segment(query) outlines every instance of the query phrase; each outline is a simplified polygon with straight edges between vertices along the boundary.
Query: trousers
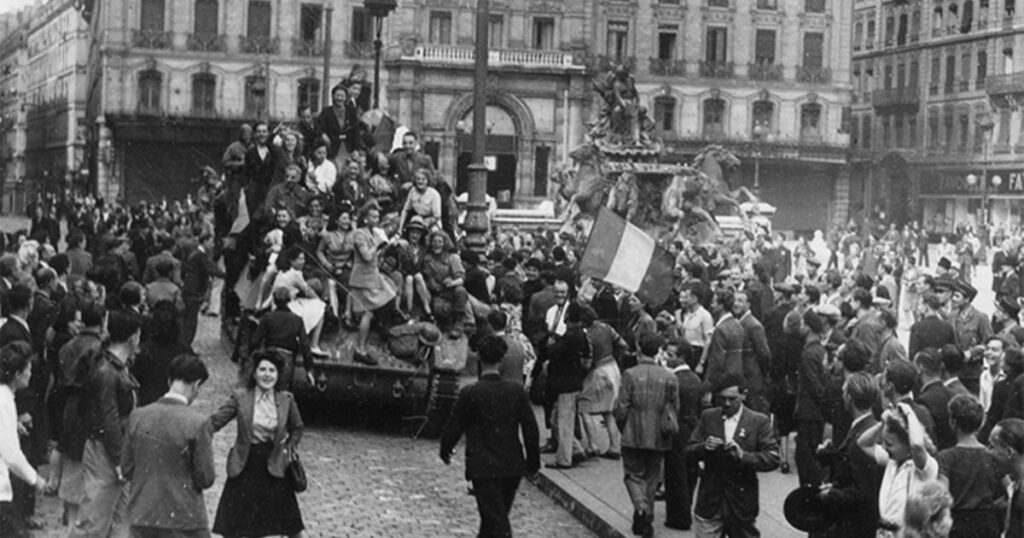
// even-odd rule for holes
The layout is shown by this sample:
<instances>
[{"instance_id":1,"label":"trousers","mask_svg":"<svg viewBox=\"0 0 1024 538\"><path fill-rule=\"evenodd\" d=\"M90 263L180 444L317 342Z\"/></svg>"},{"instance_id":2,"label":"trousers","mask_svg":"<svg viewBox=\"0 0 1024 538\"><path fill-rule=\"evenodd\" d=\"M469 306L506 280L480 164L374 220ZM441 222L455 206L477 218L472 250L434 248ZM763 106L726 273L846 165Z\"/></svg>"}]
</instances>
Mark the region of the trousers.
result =
<instances>
[{"instance_id":1,"label":"trousers","mask_svg":"<svg viewBox=\"0 0 1024 538\"><path fill-rule=\"evenodd\" d=\"M481 520L478 538L512 538L512 533L509 515L521 478L517 476L472 480L473 493L477 501L478 510Z\"/></svg>"},{"instance_id":2,"label":"trousers","mask_svg":"<svg viewBox=\"0 0 1024 538\"><path fill-rule=\"evenodd\" d=\"M557 393L554 412L554 429L557 442L556 463L565 466L571 465L573 454L583 452L582 446L575 437L575 430L577 410L577 399L580 392Z\"/></svg>"},{"instance_id":3,"label":"trousers","mask_svg":"<svg viewBox=\"0 0 1024 538\"><path fill-rule=\"evenodd\" d=\"M823 472L822 467L817 458L816 453L817 447L821 444L823 435L823 423L816 421L799 420L797 424L797 431L795 459L799 481L801 485L819 486L823 478Z\"/></svg>"},{"instance_id":4,"label":"trousers","mask_svg":"<svg viewBox=\"0 0 1024 538\"><path fill-rule=\"evenodd\" d=\"M696 538L723 538L727 536L730 538L759 538L761 535L759 531L755 526L753 520L749 521L739 520L734 518L718 519L704 518L695 514L694 517L696 523L695 534Z\"/></svg>"},{"instance_id":5,"label":"trousers","mask_svg":"<svg viewBox=\"0 0 1024 538\"><path fill-rule=\"evenodd\" d=\"M127 511L127 486L123 487L118 479L114 463L110 459L107 451L100 441L91 439L86 441L83 454L84 484L85 495L79 510L79 516L70 533L68 538L123 538L128 536Z\"/></svg>"},{"instance_id":6,"label":"trousers","mask_svg":"<svg viewBox=\"0 0 1024 538\"><path fill-rule=\"evenodd\" d=\"M653 514L654 499L662 474L664 455L661 451L623 447L622 452L625 485L636 512L647 514Z\"/></svg>"},{"instance_id":7,"label":"trousers","mask_svg":"<svg viewBox=\"0 0 1024 538\"><path fill-rule=\"evenodd\" d=\"M666 522L689 527L693 521L692 515L693 495L700 471L697 462L692 458L687 457L686 446L692 429L687 425L681 422L679 432L673 436L673 449L665 453L664 459L665 463L664 476L666 511Z\"/></svg>"}]
</instances>

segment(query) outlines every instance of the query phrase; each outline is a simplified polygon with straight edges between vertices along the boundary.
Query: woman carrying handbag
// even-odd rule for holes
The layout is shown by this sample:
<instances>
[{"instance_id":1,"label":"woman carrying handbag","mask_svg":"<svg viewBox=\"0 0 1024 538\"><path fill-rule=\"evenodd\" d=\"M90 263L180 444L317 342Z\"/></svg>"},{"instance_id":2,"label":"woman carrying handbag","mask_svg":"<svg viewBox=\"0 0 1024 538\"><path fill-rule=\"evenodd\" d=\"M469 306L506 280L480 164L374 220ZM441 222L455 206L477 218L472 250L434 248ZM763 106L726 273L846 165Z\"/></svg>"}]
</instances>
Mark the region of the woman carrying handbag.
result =
<instances>
[{"instance_id":1,"label":"woman carrying handbag","mask_svg":"<svg viewBox=\"0 0 1024 538\"><path fill-rule=\"evenodd\" d=\"M272 351L259 351L252 356L253 371L245 389L237 390L210 418L215 432L237 418L237 435L235 443L228 455L227 479L217 510L213 532L229 538L287 535L294 538L303 536L304 526L293 483L287 471L303 432L303 423L292 393L277 389L279 374L283 366L281 358Z\"/></svg>"}]
</instances>

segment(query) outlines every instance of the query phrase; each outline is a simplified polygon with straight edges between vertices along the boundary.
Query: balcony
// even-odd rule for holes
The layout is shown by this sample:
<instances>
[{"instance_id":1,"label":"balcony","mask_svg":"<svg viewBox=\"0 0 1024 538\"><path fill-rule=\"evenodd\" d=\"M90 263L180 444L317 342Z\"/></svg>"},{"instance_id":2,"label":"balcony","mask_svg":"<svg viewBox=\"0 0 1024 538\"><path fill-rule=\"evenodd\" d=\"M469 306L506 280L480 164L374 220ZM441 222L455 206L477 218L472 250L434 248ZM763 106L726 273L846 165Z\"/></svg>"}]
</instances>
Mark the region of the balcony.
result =
<instances>
[{"instance_id":1,"label":"balcony","mask_svg":"<svg viewBox=\"0 0 1024 538\"><path fill-rule=\"evenodd\" d=\"M170 49L172 42L172 33L168 31L162 31L134 29L132 32L132 47L148 49Z\"/></svg>"},{"instance_id":2,"label":"balcony","mask_svg":"<svg viewBox=\"0 0 1024 538\"><path fill-rule=\"evenodd\" d=\"M991 75L986 78L985 86L986 92L990 95L1002 95L1024 93L1024 72L1019 72L1010 74L996 75Z\"/></svg>"},{"instance_id":3,"label":"balcony","mask_svg":"<svg viewBox=\"0 0 1024 538\"><path fill-rule=\"evenodd\" d=\"M267 36L243 36L240 36L240 47L242 52L253 54L278 54L280 49L280 43L279 38Z\"/></svg>"},{"instance_id":4,"label":"balcony","mask_svg":"<svg viewBox=\"0 0 1024 538\"><path fill-rule=\"evenodd\" d=\"M603 72L614 69L617 65L622 64L631 72L635 72L637 62L635 57L619 58L606 55L597 55L592 62L592 68L598 71Z\"/></svg>"},{"instance_id":5,"label":"balcony","mask_svg":"<svg viewBox=\"0 0 1024 538\"><path fill-rule=\"evenodd\" d=\"M556 51L524 50L504 49L502 50L489 50L488 55L488 67L497 67L543 68L560 70L573 69L584 70L586 66L574 64L573 54ZM402 55L401 60L414 61L426 63L452 65L472 65L475 60L475 52L472 46L428 45L422 45L415 48L412 55Z\"/></svg>"},{"instance_id":6,"label":"balcony","mask_svg":"<svg viewBox=\"0 0 1024 538\"><path fill-rule=\"evenodd\" d=\"M195 34L189 33L187 39L187 46L189 50L203 52L222 52L226 51L226 36L221 34Z\"/></svg>"},{"instance_id":7,"label":"balcony","mask_svg":"<svg viewBox=\"0 0 1024 538\"><path fill-rule=\"evenodd\" d=\"M685 76L686 73L685 60L651 58L649 65L649 70L652 75L661 76Z\"/></svg>"},{"instance_id":8,"label":"balcony","mask_svg":"<svg viewBox=\"0 0 1024 538\"><path fill-rule=\"evenodd\" d=\"M904 87L902 88L892 88L875 90L873 97L873 106L877 109L915 109L919 106L920 100L919 89L916 87Z\"/></svg>"},{"instance_id":9,"label":"balcony","mask_svg":"<svg viewBox=\"0 0 1024 538\"><path fill-rule=\"evenodd\" d=\"M823 67L819 67L815 68L802 66L797 66L797 80L800 82L822 84L826 84L830 82L831 78L831 74L830 69Z\"/></svg>"},{"instance_id":10,"label":"balcony","mask_svg":"<svg viewBox=\"0 0 1024 538\"><path fill-rule=\"evenodd\" d=\"M344 54L346 58L361 59L373 59L375 54L373 43L369 41L365 42L344 41Z\"/></svg>"},{"instance_id":11,"label":"balcony","mask_svg":"<svg viewBox=\"0 0 1024 538\"><path fill-rule=\"evenodd\" d=\"M767 81L781 81L783 73L781 65L764 63L750 63L748 66L748 78L752 80Z\"/></svg>"},{"instance_id":12,"label":"balcony","mask_svg":"<svg viewBox=\"0 0 1024 538\"><path fill-rule=\"evenodd\" d=\"M722 79L734 77L734 66L733 62L725 62L701 61L699 75L705 78L715 78Z\"/></svg>"},{"instance_id":13,"label":"balcony","mask_svg":"<svg viewBox=\"0 0 1024 538\"><path fill-rule=\"evenodd\" d=\"M324 53L324 43L320 40L310 40L298 38L293 40L293 55L301 57L322 57Z\"/></svg>"}]
</instances>

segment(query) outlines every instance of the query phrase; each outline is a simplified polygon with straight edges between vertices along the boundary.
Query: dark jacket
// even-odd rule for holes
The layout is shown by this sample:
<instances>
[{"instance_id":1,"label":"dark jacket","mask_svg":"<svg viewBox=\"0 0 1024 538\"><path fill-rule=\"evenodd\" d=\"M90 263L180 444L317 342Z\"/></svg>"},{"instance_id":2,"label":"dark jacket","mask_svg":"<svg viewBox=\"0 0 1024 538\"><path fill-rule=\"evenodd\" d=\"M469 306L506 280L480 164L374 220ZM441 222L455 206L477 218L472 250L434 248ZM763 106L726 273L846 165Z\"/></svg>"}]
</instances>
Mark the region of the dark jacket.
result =
<instances>
[{"instance_id":1,"label":"dark jacket","mask_svg":"<svg viewBox=\"0 0 1024 538\"><path fill-rule=\"evenodd\" d=\"M109 351L104 350L102 357L83 388L82 406L87 424L88 438L101 441L113 466L120 462L122 446L128 417L135 407L138 383L125 365L120 363Z\"/></svg>"},{"instance_id":2,"label":"dark jacket","mask_svg":"<svg viewBox=\"0 0 1024 538\"><path fill-rule=\"evenodd\" d=\"M130 525L182 530L208 529L208 517L202 491L214 484L215 474L211 429L206 415L173 398L163 398L154 403L133 411L129 418L124 447L120 461L124 475L130 481L127 504Z\"/></svg>"},{"instance_id":3,"label":"dark jacket","mask_svg":"<svg viewBox=\"0 0 1024 538\"><path fill-rule=\"evenodd\" d=\"M817 337L810 337L801 354L798 376L796 405L793 418L800 421L811 421L824 422L826 418L827 394L829 378L824 366L825 348Z\"/></svg>"},{"instance_id":4,"label":"dark jacket","mask_svg":"<svg viewBox=\"0 0 1024 538\"><path fill-rule=\"evenodd\" d=\"M57 378L56 384L65 402L63 409L58 447L63 456L75 461L81 461L84 446L88 433L82 402L84 398L83 389L92 371L102 358L102 338L100 334L90 329L83 329L78 335L61 347L59 354L59 369L55 371Z\"/></svg>"},{"instance_id":5,"label":"dark jacket","mask_svg":"<svg viewBox=\"0 0 1024 538\"><path fill-rule=\"evenodd\" d=\"M755 316L751 310L739 320L746 337L744 341L743 354L743 374L747 383L748 395L748 404L760 411L767 412L767 400L764 400L766 389L766 384L765 380L770 366L771 353L768 344L765 328ZM756 402L751 401L751 397L764 401ZM760 404L764 408L757 408Z\"/></svg>"},{"instance_id":6,"label":"dark jacket","mask_svg":"<svg viewBox=\"0 0 1024 538\"><path fill-rule=\"evenodd\" d=\"M145 406L158 400L168 391L169 368L172 360L182 354L190 353L190 348L177 339L170 343L159 343L150 341L143 345L131 369L139 384L139 394L138 407Z\"/></svg>"},{"instance_id":7,"label":"dark jacket","mask_svg":"<svg viewBox=\"0 0 1024 538\"><path fill-rule=\"evenodd\" d=\"M339 152L343 143L347 152L362 148L361 131L359 124L358 110L351 106L346 106L343 114L344 124L339 121L333 105L323 109L317 118L317 122L320 132L327 135L330 142L328 149L328 158L333 160Z\"/></svg>"},{"instance_id":8,"label":"dark jacket","mask_svg":"<svg viewBox=\"0 0 1024 538\"><path fill-rule=\"evenodd\" d=\"M240 389L233 392L226 402L209 418L213 430L217 432L237 417L237 429L236 440L228 455L227 464L227 474L229 478L238 476L245 467L251 446L254 442L253 431L253 424L255 400L255 389ZM292 393L285 391L275 391L278 421L271 452L267 463L269 474L282 479L289 460L289 451L298 445L303 434L304 426L296 403Z\"/></svg>"},{"instance_id":9,"label":"dark jacket","mask_svg":"<svg viewBox=\"0 0 1024 538\"><path fill-rule=\"evenodd\" d=\"M254 144L246 151L245 158L244 172L246 180L246 202L251 216L258 215L271 185L280 155L278 149L269 144L267 154L265 158L260 157L257 146Z\"/></svg>"},{"instance_id":10,"label":"dark jacket","mask_svg":"<svg viewBox=\"0 0 1024 538\"><path fill-rule=\"evenodd\" d=\"M194 299L202 297L210 287L210 277L225 277L224 272L219 269L213 261L211 255L200 248L196 248L189 256L183 267L183 281L182 294L187 299Z\"/></svg>"},{"instance_id":11,"label":"dark jacket","mask_svg":"<svg viewBox=\"0 0 1024 538\"><path fill-rule=\"evenodd\" d=\"M937 449L942 450L954 446L957 441L956 435L949 422L948 402L954 397L954 393L940 381L936 381L923 386L915 401L927 408L932 416L934 422L935 434L934 440Z\"/></svg>"},{"instance_id":12,"label":"dark jacket","mask_svg":"<svg viewBox=\"0 0 1024 538\"><path fill-rule=\"evenodd\" d=\"M466 479L471 480L532 475L540 468L539 431L535 416L527 394L522 385L502 378L497 374L488 374L481 377L479 381L461 390L452 413L441 439L440 454L443 460L449 458L461 436L466 434Z\"/></svg>"},{"instance_id":13,"label":"dark jacket","mask_svg":"<svg viewBox=\"0 0 1024 538\"><path fill-rule=\"evenodd\" d=\"M705 380L707 386L712 387L716 386L717 381L728 374L745 376L743 356L744 349L748 347L746 334L740 323L730 314L725 314L716 323L710 342L706 351Z\"/></svg>"},{"instance_id":14,"label":"dark jacket","mask_svg":"<svg viewBox=\"0 0 1024 538\"><path fill-rule=\"evenodd\" d=\"M547 350L548 376L547 389L549 394L554 395L581 391L587 372L583 361L590 358L590 342L580 327L567 327L565 334L557 338L554 344Z\"/></svg>"},{"instance_id":15,"label":"dark jacket","mask_svg":"<svg viewBox=\"0 0 1024 538\"><path fill-rule=\"evenodd\" d=\"M822 502L837 519L827 535L831 538L869 538L874 536L878 525L878 505L877 496L881 481L881 467L857 445L859 436L878 423L870 413L851 429L837 449L837 458L832 467L831 480L833 487L829 493L822 496Z\"/></svg>"},{"instance_id":16,"label":"dark jacket","mask_svg":"<svg viewBox=\"0 0 1024 538\"><path fill-rule=\"evenodd\" d=\"M908 357L911 361L918 351L930 347L938 349L947 344L956 344L957 340L953 325L937 316L928 316L916 322L911 326L908 349Z\"/></svg>"},{"instance_id":17,"label":"dark jacket","mask_svg":"<svg viewBox=\"0 0 1024 538\"><path fill-rule=\"evenodd\" d=\"M753 521L759 513L759 485L756 473L771 471L779 466L780 460L778 445L773 434L771 423L767 416L744 407L733 440L743 450L743 458L739 460L722 450L707 453L704 444L709 435L725 439L723 413L721 408L713 408L704 411L690 440L687 451L706 463L693 513L702 517L718 519L730 516L741 521Z\"/></svg>"}]
</instances>

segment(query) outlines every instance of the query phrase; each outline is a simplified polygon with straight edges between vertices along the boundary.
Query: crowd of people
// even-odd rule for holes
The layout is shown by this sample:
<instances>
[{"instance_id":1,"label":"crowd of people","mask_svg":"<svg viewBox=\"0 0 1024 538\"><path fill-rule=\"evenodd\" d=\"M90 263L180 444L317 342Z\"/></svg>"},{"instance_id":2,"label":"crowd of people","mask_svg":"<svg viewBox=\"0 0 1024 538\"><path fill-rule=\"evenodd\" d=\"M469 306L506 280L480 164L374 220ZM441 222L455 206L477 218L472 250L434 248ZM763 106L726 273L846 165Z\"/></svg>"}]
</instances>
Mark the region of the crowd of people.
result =
<instances>
[{"instance_id":1,"label":"crowd of people","mask_svg":"<svg viewBox=\"0 0 1024 538\"><path fill-rule=\"evenodd\" d=\"M997 313L990 319L974 307L973 267L990 256L969 234L952 251L942 239L935 272L929 272L927 237L914 225L862 234L854 225L838 234L800 239L792 250L782 234L753 233L702 246L679 241L664 245L676 259L673 294L656 304L576 271L584 246L577 238L548 231L493 228L483 253L463 247L450 180L439 176L414 132L399 130L392 147L382 147L362 120L364 83L357 76L332 90L333 104L316 117L305 107L294 124L244 126L224 154L221 171L204 169L196 193L183 201L129 205L85 197L74 199L60 216L43 204L34 208L31 228L10 235L0 261L0 472L0 535L20 537L39 524L32 515L37 491L60 496L71 536L107 536L130 527L135 536L209 535L201 491L212 484L211 436L233 419L240 422L212 532L229 536L302 535L303 521L288 474L303 424L290 389L299 360L311 384L319 377L314 360L337 332L355 335L354 361L373 366L380 358L372 349L409 322L435 325L444 338L468 340L480 366L480 384L462 392L441 445L445 462L464 432L475 453L468 465L486 536L509 536L508 513L520 476L537 471L541 452L555 455L549 466L567 470L594 456L622 461L637 535L652 536L654 505L662 488L668 528L696 529L699 536L758 536L758 472L793 469L821 521L793 518L815 536L1022 536L1024 532L1024 329L1020 328L1023 266L1020 238L1003 238L992 256ZM240 385L209 418L188 408L210 373L192 347L200 315L220 315L237 336ZM548 438L542 447L528 402L543 407ZM220 301L211 301L212 278L225 279ZM501 438L503 451L488 455L487 435ZM153 452L189 454L189 459L153 458ZM909 346L900 343L900 329L909 329ZM32 469L48 464L45 478Z\"/></svg>"}]
</instances>

